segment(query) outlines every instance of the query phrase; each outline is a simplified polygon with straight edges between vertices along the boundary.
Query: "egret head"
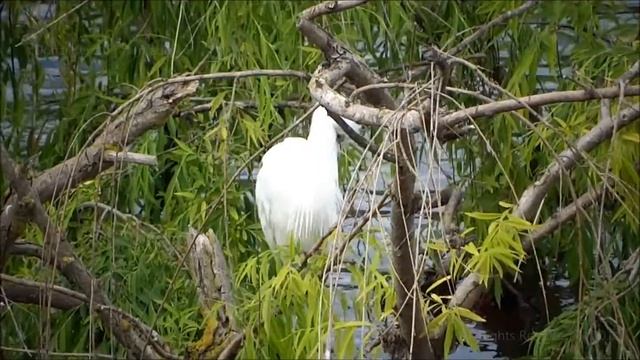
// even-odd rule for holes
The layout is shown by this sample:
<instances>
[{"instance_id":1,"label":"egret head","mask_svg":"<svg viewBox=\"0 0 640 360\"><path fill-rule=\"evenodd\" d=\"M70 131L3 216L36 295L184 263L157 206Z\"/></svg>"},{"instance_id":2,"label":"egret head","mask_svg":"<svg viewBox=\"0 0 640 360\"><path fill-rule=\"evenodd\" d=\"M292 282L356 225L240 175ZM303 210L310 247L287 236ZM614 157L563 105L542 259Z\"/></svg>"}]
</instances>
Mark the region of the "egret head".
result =
<instances>
[{"instance_id":1,"label":"egret head","mask_svg":"<svg viewBox=\"0 0 640 360\"><path fill-rule=\"evenodd\" d=\"M329 115L327 111L324 107L320 106L313 112L312 118L312 128L316 123L316 126L331 127L337 137L338 141L341 141L344 137L348 138L347 134L344 131ZM342 118L347 125L358 133L361 134L364 128L360 125L352 120L346 119L343 116Z\"/></svg>"}]
</instances>

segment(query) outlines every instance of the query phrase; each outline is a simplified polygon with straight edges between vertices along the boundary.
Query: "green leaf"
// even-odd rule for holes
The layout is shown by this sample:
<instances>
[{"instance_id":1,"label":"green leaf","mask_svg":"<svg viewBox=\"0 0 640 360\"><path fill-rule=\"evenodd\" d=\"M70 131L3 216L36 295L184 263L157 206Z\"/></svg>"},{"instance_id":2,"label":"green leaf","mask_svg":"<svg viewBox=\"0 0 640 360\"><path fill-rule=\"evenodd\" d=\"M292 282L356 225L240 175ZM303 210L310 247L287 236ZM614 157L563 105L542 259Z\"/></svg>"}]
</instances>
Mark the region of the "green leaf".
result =
<instances>
[{"instance_id":1,"label":"green leaf","mask_svg":"<svg viewBox=\"0 0 640 360\"><path fill-rule=\"evenodd\" d=\"M453 340L454 332L454 322L450 319L447 323L447 325L444 342L443 347L444 345L445 359L448 358L448 355L451 349Z\"/></svg>"},{"instance_id":2,"label":"green leaf","mask_svg":"<svg viewBox=\"0 0 640 360\"><path fill-rule=\"evenodd\" d=\"M195 195L193 193L189 192L176 192L175 195L179 197L183 197L191 200L195 198Z\"/></svg>"},{"instance_id":3,"label":"green leaf","mask_svg":"<svg viewBox=\"0 0 640 360\"><path fill-rule=\"evenodd\" d=\"M621 136L622 139L636 143L640 143L640 133L634 132L636 133L626 133L622 135Z\"/></svg>"},{"instance_id":4,"label":"green leaf","mask_svg":"<svg viewBox=\"0 0 640 360\"><path fill-rule=\"evenodd\" d=\"M432 293L431 292L430 297L440 304L443 304L444 306L444 303L441 298L441 297L434 293Z\"/></svg>"},{"instance_id":5,"label":"green leaf","mask_svg":"<svg viewBox=\"0 0 640 360\"><path fill-rule=\"evenodd\" d=\"M446 276L436 281L432 284L429 287L426 291L428 293L429 293L438 286L444 282L450 279L452 277L449 275Z\"/></svg>"},{"instance_id":6,"label":"green leaf","mask_svg":"<svg viewBox=\"0 0 640 360\"><path fill-rule=\"evenodd\" d=\"M470 310L466 308L460 307L456 307L456 311L460 316L471 320L477 322L485 322L486 320L481 317Z\"/></svg>"},{"instance_id":7,"label":"green leaf","mask_svg":"<svg viewBox=\"0 0 640 360\"><path fill-rule=\"evenodd\" d=\"M508 203L503 201L499 201L500 202L498 204L502 207L509 209L514 207L516 205Z\"/></svg>"},{"instance_id":8,"label":"green leaf","mask_svg":"<svg viewBox=\"0 0 640 360\"><path fill-rule=\"evenodd\" d=\"M475 256L479 256L479 252L475 244L471 242L463 246L463 249L468 252Z\"/></svg>"},{"instance_id":9,"label":"green leaf","mask_svg":"<svg viewBox=\"0 0 640 360\"><path fill-rule=\"evenodd\" d=\"M467 216L481 220L494 220L498 219L503 215L500 213L492 213L472 212L464 212Z\"/></svg>"}]
</instances>

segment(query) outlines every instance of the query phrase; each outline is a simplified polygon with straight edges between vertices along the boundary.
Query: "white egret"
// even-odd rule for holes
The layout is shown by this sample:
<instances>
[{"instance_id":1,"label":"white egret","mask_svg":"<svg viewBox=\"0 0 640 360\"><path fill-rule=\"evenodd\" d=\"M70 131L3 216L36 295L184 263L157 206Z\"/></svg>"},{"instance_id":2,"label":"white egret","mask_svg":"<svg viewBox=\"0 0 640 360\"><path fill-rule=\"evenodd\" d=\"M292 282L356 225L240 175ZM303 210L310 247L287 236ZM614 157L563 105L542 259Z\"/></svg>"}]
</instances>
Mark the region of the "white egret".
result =
<instances>
[{"instance_id":1,"label":"white egret","mask_svg":"<svg viewBox=\"0 0 640 360\"><path fill-rule=\"evenodd\" d=\"M342 207L343 197L338 180L338 146L337 135L343 131L327 113L326 108L318 107L313 113L308 138L290 137L275 145L263 156L261 168L258 173L256 181L256 199L258 214L265 237L271 248L289 244L290 239L294 239L304 251L310 250L316 241L336 224ZM360 125L345 119L346 123L356 131L360 130Z\"/></svg>"}]
</instances>

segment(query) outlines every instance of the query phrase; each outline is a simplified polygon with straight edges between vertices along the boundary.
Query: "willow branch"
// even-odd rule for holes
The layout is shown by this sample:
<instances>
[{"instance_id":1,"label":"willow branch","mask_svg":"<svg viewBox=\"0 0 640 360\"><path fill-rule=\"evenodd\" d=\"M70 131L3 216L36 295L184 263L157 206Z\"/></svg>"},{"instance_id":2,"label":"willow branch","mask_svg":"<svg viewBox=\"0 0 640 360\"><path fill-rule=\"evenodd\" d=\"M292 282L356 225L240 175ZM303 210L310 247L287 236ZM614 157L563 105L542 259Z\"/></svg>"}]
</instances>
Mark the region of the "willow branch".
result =
<instances>
[{"instance_id":1,"label":"willow branch","mask_svg":"<svg viewBox=\"0 0 640 360\"><path fill-rule=\"evenodd\" d=\"M0 167L16 193L16 201L26 204L31 212L31 219L44 235L45 240L43 250L46 263L52 262L58 266L61 272L70 282L78 287L86 296L91 298L97 304L96 308L105 327L109 328L119 342L135 354L147 357L157 358L162 356L154 348L158 346L158 341L154 341L151 346L138 347L142 342L141 335L133 331L108 309L110 305L110 301L101 289L95 284L99 283L76 256L71 246L66 240L63 234L51 220L38 197L38 193L32 188L26 180L20 177L16 171L16 167L2 144L0 144Z\"/></svg>"},{"instance_id":2,"label":"willow branch","mask_svg":"<svg viewBox=\"0 0 640 360\"><path fill-rule=\"evenodd\" d=\"M629 108L621 111L612 121L601 121L586 134L579 139L575 147L563 151L558 157L560 161L556 161L547 168L541 178L524 191L513 214L526 219L531 219L534 215L551 186L558 180L562 172L572 170L582 158L582 154L593 149L598 145L612 136L614 129L619 129L629 124L640 117L640 108ZM459 306L467 308L471 308L485 289L481 285L481 276L476 273L471 273L460 283L451 299L449 306ZM556 214L557 220L551 218L548 223L543 224L540 231L545 232L555 230L563 222L557 222L558 219L566 218L564 222L575 215L575 211L592 204L595 200L591 191L574 201L574 207L570 206ZM523 239L523 247L531 250L534 242L528 237ZM541 238L546 233L534 234L533 239ZM437 334L441 336L444 329L440 328Z\"/></svg>"},{"instance_id":3,"label":"willow branch","mask_svg":"<svg viewBox=\"0 0 640 360\"><path fill-rule=\"evenodd\" d=\"M517 8L506 12L487 23L483 25L471 35L464 39L456 46L448 52L452 55L456 55L463 50L474 41L484 35L490 28L507 21L524 13L530 9L540 1L535 0L531 0L524 3L524 4Z\"/></svg>"},{"instance_id":4,"label":"willow branch","mask_svg":"<svg viewBox=\"0 0 640 360\"><path fill-rule=\"evenodd\" d=\"M143 165L152 166L158 166L157 156L130 152L118 152L110 150L104 151L104 160L109 162L118 163L126 163Z\"/></svg>"},{"instance_id":5,"label":"willow branch","mask_svg":"<svg viewBox=\"0 0 640 360\"><path fill-rule=\"evenodd\" d=\"M0 295L0 300L9 303L7 300L18 303L41 305L46 305L50 298L50 307L62 310L70 310L79 307L84 303L88 302L88 298L82 294L60 286L46 284L25 279L22 279L4 274L0 274L0 282L1 286Z\"/></svg>"},{"instance_id":6,"label":"willow branch","mask_svg":"<svg viewBox=\"0 0 640 360\"><path fill-rule=\"evenodd\" d=\"M608 186L606 182L585 193L571 203L555 213L523 240L523 244L525 251L530 252L538 241L551 234L560 228L564 224L575 217L579 210L585 209L591 206L603 197L604 194L608 192Z\"/></svg>"},{"instance_id":7,"label":"willow branch","mask_svg":"<svg viewBox=\"0 0 640 360\"><path fill-rule=\"evenodd\" d=\"M144 90L136 97L136 101L130 100L115 111L109 122L105 123L103 128L90 145L78 154L47 170L33 180L31 186L40 202L46 202L85 181L93 178L101 172L110 168L115 163L104 160L104 152L107 147L114 147L125 148L147 131L160 126L165 123L181 100L195 93L198 85L196 81L176 83L163 83L156 85L151 89ZM0 215L0 224L2 228L7 227L9 231L3 231L0 235L0 266L4 264L6 257L6 252L16 238L21 235L24 219L9 218L10 213L3 211ZM14 194L7 200L4 211L13 206L19 206L18 197Z\"/></svg>"},{"instance_id":8,"label":"willow branch","mask_svg":"<svg viewBox=\"0 0 640 360\"><path fill-rule=\"evenodd\" d=\"M558 155L558 160L549 165L541 177L523 192L514 211L514 215L527 219L531 219L534 215L552 185L556 183L563 172L573 169L582 158L584 154L592 150L598 145L612 136L614 129L618 130L628 125L640 117L640 108L636 107L632 107L621 111L612 121L601 121L586 134L579 139L574 147L570 147Z\"/></svg>"},{"instance_id":9,"label":"willow branch","mask_svg":"<svg viewBox=\"0 0 640 360\"><path fill-rule=\"evenodd\" d=\"M535 107L552 104L588 101L606 98L615 98L619 96L620 92L620 87L613 87L583 90L563 91L559 91L548 93L528 96L512 100L504 100L460 110L440 118L439 123L439 127L453 127L467 120L493 116L498 114L522 109L527 107ZM624 88L624 96L636 96L640 95L640 86L628 86Z\"/></svg>"}]
</instances>

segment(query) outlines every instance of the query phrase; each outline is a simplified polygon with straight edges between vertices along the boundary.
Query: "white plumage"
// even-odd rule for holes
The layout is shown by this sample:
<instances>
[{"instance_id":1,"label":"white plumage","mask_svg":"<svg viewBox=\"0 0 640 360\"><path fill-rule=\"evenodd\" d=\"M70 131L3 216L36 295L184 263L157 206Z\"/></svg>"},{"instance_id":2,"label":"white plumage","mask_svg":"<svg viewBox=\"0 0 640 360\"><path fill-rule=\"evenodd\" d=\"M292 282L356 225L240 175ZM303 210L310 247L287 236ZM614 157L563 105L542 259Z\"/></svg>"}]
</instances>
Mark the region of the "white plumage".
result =
<instances>
[{"instance_id":1,"label":"white plumage","mask_svg":"<svg viewBox=\"0 0 640 360\"><path fill-rule=\"evenodd\" d=\"M256 181L256 199L260 221L266 240L272 248L277 246L288 245L291 238L299 243L303 251L308 251L320 237L336 224L342 207L343 197L338 180L338 148L337 135L341 130L323 107L318 107L313 114L308 138L290 137L275 145L263 156L261 168L258 173ZM354 129L359 129L359 125L344 119Z\"/></svg>"}]
</instances>

